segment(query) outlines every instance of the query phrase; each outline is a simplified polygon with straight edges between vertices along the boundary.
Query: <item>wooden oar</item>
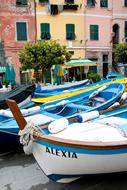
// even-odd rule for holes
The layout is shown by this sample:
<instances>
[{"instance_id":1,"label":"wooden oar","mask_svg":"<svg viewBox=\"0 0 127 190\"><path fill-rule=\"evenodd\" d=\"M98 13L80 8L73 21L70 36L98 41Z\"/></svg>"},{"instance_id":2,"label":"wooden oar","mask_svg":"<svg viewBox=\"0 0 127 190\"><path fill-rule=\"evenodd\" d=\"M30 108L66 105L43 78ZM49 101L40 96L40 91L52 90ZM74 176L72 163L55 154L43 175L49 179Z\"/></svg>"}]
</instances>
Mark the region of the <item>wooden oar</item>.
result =
<instances>
[{"instance_id":1,"label":"wooden oar","mask_svg":"<svg viewBox=\"0 0 127 190\"><path fill-rule=\"evenodd\" d=\"M124 105L119 105L113 108L113 107L108 108L104 110L99 111L100 114L104 114L104 113L117 110L121 108L127 107L127 104L122 104Z\"/></svg>"},{"instance_id":2,"label":"wooden oar","mask_svg":"<svg viewBox=\"0 0 127 190\"><path fill-rule=\"evenodd\" d=\"M27 123L20 110L18 106L15 101L16 100L8 99L7 98L6 102L12 113L19 126L21 130L25 128L23 127L25 127Z\"/></svg>"}]
</instances>

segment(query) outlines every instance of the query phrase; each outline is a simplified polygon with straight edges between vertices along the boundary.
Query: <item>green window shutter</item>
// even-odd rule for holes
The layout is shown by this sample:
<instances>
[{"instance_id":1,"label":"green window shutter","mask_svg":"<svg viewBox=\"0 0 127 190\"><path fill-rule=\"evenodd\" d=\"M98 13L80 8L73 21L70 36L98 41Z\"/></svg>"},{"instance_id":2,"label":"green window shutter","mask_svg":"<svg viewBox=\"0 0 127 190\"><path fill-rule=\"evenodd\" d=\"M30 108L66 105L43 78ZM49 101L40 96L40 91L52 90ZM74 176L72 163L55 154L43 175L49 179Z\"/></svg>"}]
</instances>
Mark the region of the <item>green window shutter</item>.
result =
<instances>
[{"instance_id":1,"label":"green window shutter","mask_svg":"<svg viewBox=\"0 0 127 190\"><path fill-rule=\"evenodd\" d=\"M125 21L125 38L127 38L127 21Z\"/></svg>"},{"instance_id":2,"label":"green window shutter","mask_svg":"<svg viewBox=\"0 0 127 190\"><path fill-rule=\"evenodd\" d=\"M41 23L41 39L45 39L49 40L51 38L50 31L50 27L49 23Z\"/></svg>"},{"instance_id":3,"label":"green window shutter","mask_svg":"<svg viewBox=\"0 0 127 190\"><path fill-rule=\"evenodd\" d=\"M16 5L21 5L21 0L16 0Z\"/></svg>"},{"instance_id":4,"label":"green window shutter","mask_svg":"<svg viewBox=\"0 0 127 190\"><path fill-rule=\"evenodd\" d=\"M27 5L27 0L22 0L22 4L25 5Z\"/></svg>"},{"instance_id":5,"label":"green window shutter","mask_svg":"<svg viewBox=\"0 0 127 190\"><path fill-rule=\"evenodd\" d=\"M21 0L16 0L16 4L22 3L21 2Z\"/></svg>"},{"instance_id":6,"label":"green window shutter","mask_svg":"<svg viewBox=\"0 0 127 190\"><path fill-rule=\"evenodd\" d=\"M27 0L16 0L16 5L27 5L28 4Z\"/></svg>"},{"instance_id":7,"label":"green window shutter","mask_svg":"<svg viewBox=\"0 0 127 190\"><path fill-rule=\"evenodd\" d=\"M87 0L87 6L95 6L95 0Z\"/></svg>"},{"instance_id":8,"label":"green window shutter","mask_svg":"<svg viewBox=\"0 0 127 190\"><path fill-rule=\"evenodd\" d=\"M18 22L16 23L17 35L17 41L27 41L27 31L26 22Z\"/></svg>"},{"instance_id":9,"label":"green window shutter","mask_svg":"<svg viewBox=\"0 0 127 190\"><path fill-rule=\"evenodd\" d=\"M100 0L100 7L108 7L108 0Z\"/></svg>"},{"instance_id":10,"label":"green window shutter","mask_svg":"<svg viewBox=\"0 0 127 190\"><path fill-rule=\"evenodd\" d=\"M66 24L66 39L69 40L75 40L75 25L73 24Z\"/></svg>"},{"instance_id":11,"label":"green window shutter","mask_svg":"<svg viewBox=\"0 0 127 190\"><path fill-rule=\"evenodd\" d=\"M99 39L98 32L98 25L90 25L90 40L98 40Z\"/></svg>"}]
</instances>

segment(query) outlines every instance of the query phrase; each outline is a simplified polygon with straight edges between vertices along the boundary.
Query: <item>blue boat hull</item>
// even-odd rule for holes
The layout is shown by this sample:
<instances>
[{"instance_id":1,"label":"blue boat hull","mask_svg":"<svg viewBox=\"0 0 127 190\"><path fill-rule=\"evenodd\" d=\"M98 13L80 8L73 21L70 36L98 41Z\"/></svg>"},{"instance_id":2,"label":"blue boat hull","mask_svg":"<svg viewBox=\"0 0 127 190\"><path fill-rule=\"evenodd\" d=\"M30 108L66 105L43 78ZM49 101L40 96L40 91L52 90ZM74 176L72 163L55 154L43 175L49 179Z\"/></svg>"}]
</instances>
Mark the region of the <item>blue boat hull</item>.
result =
<instances>
[{"instance_id":1,"label":"blue boat hull","mask_svg":"<svg viewBox=\"0 0 127 190\"><path fill-rule=\"evenodd\" d=\"M97 110L99 111L107 108L120 99L122 94L124 91L124 85L119 83L114 83L116 84L111 84L104 90L97 95L96 94L95 99L96 100L88 98L90 97L92 93L96 93L96 91L95 90L91 90L87 92L84 92L74 96L65 98L64 100L57 100L46 103L42 105L41 104L41 109L51 113L61 115L59 116L67 117L79 112L85 111L86 112L90 111Z\"/></svg>"}]
</instances>

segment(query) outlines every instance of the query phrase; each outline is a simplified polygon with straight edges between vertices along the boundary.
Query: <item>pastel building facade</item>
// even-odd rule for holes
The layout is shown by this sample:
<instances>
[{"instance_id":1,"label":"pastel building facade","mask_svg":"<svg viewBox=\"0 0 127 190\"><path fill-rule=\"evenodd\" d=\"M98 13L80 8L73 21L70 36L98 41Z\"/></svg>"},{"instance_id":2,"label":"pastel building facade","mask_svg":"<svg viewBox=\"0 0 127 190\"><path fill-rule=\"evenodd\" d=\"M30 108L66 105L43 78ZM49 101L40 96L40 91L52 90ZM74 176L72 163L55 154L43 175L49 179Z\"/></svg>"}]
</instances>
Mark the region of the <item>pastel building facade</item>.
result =
<instances>
[{"instance_id":1,"label":"pastel building facade","mask_svg":"<svg viewBox=\"0 0 127 190\"><path fill-rule=\"evenodd\" d=\"M16 82L20 83L20 67L21 67L19 59L19 54L20 50L22 50L24 46L27 42L33 42L36 40L35 19L35 10L34 1L32 0L0 0L0 68L2 69L6 64L7 61L10 65L13 64L16 72ZM1 75L3 78L2 74L3 74L1 71Z\"/></svg>"},{"instance_id":2,"label":"pastel building facade","mask_svg":"<svg viewBox=\"0 0 127 190\"><path fill-rule=\"evenodd\" d=\"M112 69L112 52L113 44L118 43L122 43L127 42L127 0L117 0L119 1L113 0L85 0L86 14L85 13L86 21L86 41L85 45L86 49L86 57L87 57L92 60L97 61L97 72L103 77L105 77L107 73L111 71Z\"/></svg>"},{"instance_id":3,"label":"pastel building facade","mask_svg":"<svg viewBox=\"0 0 127 190\"><path fill-rule=\"evenodd\" d=\"M65 45L72 55L72 58L84 58L85 56L85 49L84 44L85 32L86 32L85 28L84 5L84 0L36 0L36 14L37 34L37 40L42 40L51 39L58 40L58 41L61 45Z\"/></svg>"},{"instance_id":4,"label":"pastel building facade","mask_svg":"<svg viewBox=\"0 0 127 190\"><path fill-rule=\"evenodd\" d=\"M126 30L127 26L126 22L127 18L127 0L119 0L116 4L116 0L60 0L62 1L56 0L36 0L36 13L37 35L37 39L40 40L46 39L43 34L46 32L49 34L48 39L55 39L59 41L61 45L66 45L67 49L72 53L72 59L85 58L92 60L97 62L97 67L93 69L95 69L101 77L105 77L112 69L112 52L113 44L120 42L125 42L127 34Z\"/></svg>"},{"instance_id":5,"label":"pastel building facade","mask_svg":"<svg viewBox=\"0 0 127 190\"><path fill-rule=\"evenodd\" d=\"M86 49L86 55L88 58L97 62L97 72L103 77L105 77L108 72L112 67L112 35L112 8L113 10L112 4L112 0L102 1L101 0L91 1L86 0L85 4L86 6L86 29L87 27L86 36L86 41L85 45Z\"/></svg>"},{"instance_id":6,"label":"pastel building facade","mask_svg":"<svg viewBox=\"0 0 127 190\"><path fill-rule=\"evenodd\" d=\"M108 72L112 70L112 52L113 44L118 43L127 43L127 0L58 0L0 0L0 77L4 76L6 62L13 64L16 71L16 81L20 83L20 68L19 53L27 42L34 42L38 40L46 40L53 39L57 40L62 45L66 45L67 49L72 55L72 59L87 58L97 62L97 68L93 68L104 78Z\"/></svg>"},{"instance_id":7,"label":"pastel building facade","mask_svg":"<svg viewBox=\"0 0 127 190\"><path fill-rule=\"evenodd\" d=\"M113 0L112 3L113 8L112 23L113 40L113 43L127 43L127 0L123 0L117 2L117 4L115 0Z\"/></svg>"}]
</instances>

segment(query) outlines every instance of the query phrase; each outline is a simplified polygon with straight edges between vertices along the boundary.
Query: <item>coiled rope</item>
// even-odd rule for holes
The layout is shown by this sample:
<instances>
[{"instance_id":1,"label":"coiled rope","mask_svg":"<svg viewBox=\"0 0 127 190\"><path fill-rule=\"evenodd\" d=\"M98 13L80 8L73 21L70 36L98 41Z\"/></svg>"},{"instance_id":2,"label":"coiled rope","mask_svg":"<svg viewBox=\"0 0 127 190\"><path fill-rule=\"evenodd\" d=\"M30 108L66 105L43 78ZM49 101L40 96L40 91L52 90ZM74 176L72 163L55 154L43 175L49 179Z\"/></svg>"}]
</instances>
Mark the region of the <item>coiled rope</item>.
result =
<instances>
[{"instance_id":1,"label":"coiled rope","mask_svg":"<svg viewBox=\"0 0 127 190\"><path fill-rule=\"evenodd\" d=\"M33 137L36 131L37 133L39 129L40 130L39 126L35 126L33 122L32 121L28 121L27 124L24 129L19 131L18 135L20 136L20 142L23 146L23 151L24 149L25 154L30 155L32 153L33 149L33 145L34 137Z\"/></svg>"}]
</instances>

